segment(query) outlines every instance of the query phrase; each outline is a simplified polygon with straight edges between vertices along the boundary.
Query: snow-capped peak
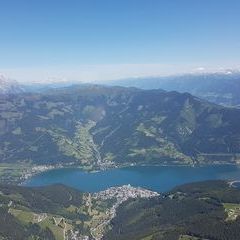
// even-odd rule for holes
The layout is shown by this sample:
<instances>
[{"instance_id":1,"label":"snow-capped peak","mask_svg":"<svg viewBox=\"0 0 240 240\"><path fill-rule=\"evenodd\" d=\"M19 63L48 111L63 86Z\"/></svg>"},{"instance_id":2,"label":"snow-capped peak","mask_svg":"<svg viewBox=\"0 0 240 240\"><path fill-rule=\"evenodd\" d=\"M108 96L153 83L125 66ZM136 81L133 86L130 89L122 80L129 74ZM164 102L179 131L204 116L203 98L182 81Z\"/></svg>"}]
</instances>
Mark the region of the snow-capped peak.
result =
<instances>
[{"instance_id":1,"label":"snow-capped peak","mask_svg":"<svg viewBox=\"0 0 240 240\"><path fill-rule=\"evenodd\" d=\"M1 74L0 74L0 94L14 94L18 93L23 92L23 90L20 85L19 85L17 81L7 78L5 75Z\"/></svg>"}]
</instances>

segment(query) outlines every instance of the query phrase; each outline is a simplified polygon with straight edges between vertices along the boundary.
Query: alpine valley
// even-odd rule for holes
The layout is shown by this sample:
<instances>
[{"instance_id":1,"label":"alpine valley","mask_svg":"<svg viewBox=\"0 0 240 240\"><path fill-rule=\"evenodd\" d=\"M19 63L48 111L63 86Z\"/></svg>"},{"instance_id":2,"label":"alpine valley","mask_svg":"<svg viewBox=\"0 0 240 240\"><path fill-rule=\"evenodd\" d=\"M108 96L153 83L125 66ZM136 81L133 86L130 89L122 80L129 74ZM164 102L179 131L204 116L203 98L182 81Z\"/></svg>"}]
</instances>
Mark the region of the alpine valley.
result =
<instances>
[{"instance_id":1,"label":"alpine valley","mask_svg":"<svg viewBox=\"0 0 240 240\"><path fill-rule=\"evenodd\" d=\"M30 92L15 94L2 94L0 101L0 150L1 176L2 180L17 179L30 170L37 171L47 168L70 166L77 166L89 170L99 170L109 168L137 165L160 165L179 166L188 165L192 166L210 164L238 164L240 159L240 109L224 107L193 96L187 93L169 92L161 90L142 90L134 88L114 87L108 87L97 85L74 85L69 87L47 90L40 93Z\"/></svg>"},{"instance_id":2,"label":"alpine valley","mask_svg":"<svg viewBox=\"0 0 240 240\"><path fill-rule=\"evenodd\" d=\"M9 0L0 2L0 202L0 240L240 240L240 27L240 0L195 1L187 0L111 0L75 0L29 1Z\"/></svg>"},{"instance_id":3,"label":"alpine valley","mask_svg":"<svg viewBox=\"0 0 240 240\"><path fill-rule=\"evenodd\" d=\"M221 165L238 165L240 158L240 109L221 106L196 97L188 93L169 92L162 90L145 90L134 88L117 87L84 84L58 88L49 87L28 91L21 86L22 91L2 92L0 99L0 240L104 240L123 240L127 239L138 240L216 240L235 240L240 233L239 216L240 190L230 180L199 182L181 186L167 192L157 192L129 185L117 186L113 185L106 189L96 192L82 191L59 184L39 187L33 186L18 186L27 178L31 178L33 174L55 168L81 169L81 171L94 171L133 166L150 166L189 167Z\"/></svg>"}]
</instances>

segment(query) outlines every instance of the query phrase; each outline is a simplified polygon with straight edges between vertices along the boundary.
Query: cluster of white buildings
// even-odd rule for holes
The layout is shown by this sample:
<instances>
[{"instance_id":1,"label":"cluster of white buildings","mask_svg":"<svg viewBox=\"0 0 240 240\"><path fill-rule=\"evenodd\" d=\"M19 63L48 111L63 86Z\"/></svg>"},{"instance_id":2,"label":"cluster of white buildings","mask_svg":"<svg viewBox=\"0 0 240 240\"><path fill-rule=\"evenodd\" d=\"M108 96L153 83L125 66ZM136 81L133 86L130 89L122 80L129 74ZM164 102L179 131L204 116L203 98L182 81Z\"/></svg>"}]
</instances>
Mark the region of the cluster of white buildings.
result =
<instances>
[{"instance_id":1,"label":"cluster of white buildings","mask_svg":"<svg viewBox=\"0 0 240 240\"><path fill-rule=\"evenodd\" d=\"M89 240L89 237L88 236L84 236L79 233L79 231L75 231L72 230L68 231L68 233L65 238L67 240Z\"/></svg>"},{"instance_id":2,"label":"cluster of white buildings","mask_svg":"<svg viewBox=\"0 0 240 240\"><path fill-rule=\"evenodd\" d=\"M125 201L130 198L148 198L155 197L159 196L159 193L148 190L143 188L137 187L132 187L129 183L128 185L124 185L119 187L112 187L104 191L101 191L97 193L95 193L93 197L98 199L105 200L110 199L114 199L114 198L118 200Z\"/></svg>"}]
</instances>

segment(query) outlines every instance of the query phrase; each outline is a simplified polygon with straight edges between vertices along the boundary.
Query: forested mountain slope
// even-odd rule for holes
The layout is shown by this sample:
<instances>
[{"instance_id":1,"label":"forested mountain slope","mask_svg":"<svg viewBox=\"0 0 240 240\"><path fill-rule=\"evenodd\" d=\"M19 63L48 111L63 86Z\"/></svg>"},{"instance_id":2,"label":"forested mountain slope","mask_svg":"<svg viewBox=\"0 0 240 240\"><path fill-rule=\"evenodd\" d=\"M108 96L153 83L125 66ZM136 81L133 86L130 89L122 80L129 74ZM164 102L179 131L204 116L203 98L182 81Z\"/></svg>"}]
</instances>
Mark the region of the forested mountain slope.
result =
<instances>
[{"instance_id":1,"label":"forested mountain slope","mask_svg":"<svg viewBox=\"0 0 240 240\"><path fill-rule=\"evenodd\" d=\"M84 193L62 185L56 185L34 188L5 185L0 185L0 239L9 240L20 240L24 239L31 240L39 239L44 240L64 240L88 239L123 240L127 239L136 240L211 240L237 240L240 234L240 190L231 186L226 181L207 181L205 182L193 183L177 187L167 193L161 193L159 197L154 193L143 189L133 188L128 186L109 189L103 192L92 194ZM146 197L141 196L143 190ZM139 197L135 194L139 192ZM122 203L120 206L117 202ZM116 214L112 213L116 210Z\"/></svg>"},{"instance_id":2,"label":"forested mountain slope","mask_svg":"<svg viewBox=\"0 0 240 240\"><path fill-rule=\"evenodd\" d=\"M28 93L9 96L1 96L0 103L0 163L56 164L74 164L87 167L91 169L113 167L135 164L182 165L226 163L238 163L240 150L240 110L222 107L199 99L187 93L167 92L160 90L142 90L131 88L92 86L80 87L73 87L52 90L42 93Z\"/></svg>"},{"instance_id":3,"label":"forested mountain slope","mask_svg":"<svg viewBox=\"0 0 240 240\"><path fill-rule=\"evenodd\" d=\"M240 231L240 190L228 186L228 183L221 181L207 181L199 183L193 183L177 187L170 192L165 194L164 198L154 198L146 200L142 199L131 201L122 205L118 210L117 215L112 222L112 228L104 237L105 240L123 240L127 239L136 240L213 240L235 240L239 239Z\"/></svg>"}]
</instances>

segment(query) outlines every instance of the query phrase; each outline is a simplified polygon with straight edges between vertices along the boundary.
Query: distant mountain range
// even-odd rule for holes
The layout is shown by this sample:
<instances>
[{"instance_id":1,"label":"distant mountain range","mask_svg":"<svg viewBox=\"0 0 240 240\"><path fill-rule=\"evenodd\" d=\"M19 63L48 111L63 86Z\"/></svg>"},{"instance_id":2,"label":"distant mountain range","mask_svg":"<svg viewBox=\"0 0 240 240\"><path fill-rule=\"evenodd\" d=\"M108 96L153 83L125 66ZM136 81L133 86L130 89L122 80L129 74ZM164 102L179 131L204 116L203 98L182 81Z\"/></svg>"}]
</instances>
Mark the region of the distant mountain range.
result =
<instances>
[{"instance_id":1,"label":"distant mountain range","mask_svg":"<svg viewBox=\"0 0 240 240\"><path fill-rule=\"evenodd\" d=\"M240 107L240 72L238 71L227 70L223 72L212 73L190 74L173 76L165 77L155 77L137 78L118 80L107 82L104 84L113 85L117 85L127 87L135 87L143 89L163 89L169 91L187 92L199 97L215 103L227 106L236 106Z\"/></svg>"},{"instance_id":2,"label":"distant mountain range","mask_svg":"<svg viewBox=\"0 0 240 240\"><path fill-rule=\"evenodd\" d=\"M165 165L234 164L239 163L240 144L240 110L217 105L195 97L188 93L168 92L161 90L142 90L133 88L113 87L93 86L77 86L52 90L39 93L26 93L9 96L1 96L0 103L0 163L54 164L73 165L83 166L88 169L103 169L111 167L148 164Z\"/></svg>"},{"instance_id":3,"label":"distant mountain range","mask_svg":"<svg viewBox=\"0 0 240 240\"><path fill-rule=\"evenodd\" d=\"M156 89L162 89L168 91L177 91L183 93L187 92L193 95L220 105L234 107L240 107L240 71L226 70L221 72L209 73L199 73L179 75L175 75L163 77L146 77L132 78L100 82L100 84L112 86L134 87L147 90ZM78 81L67 81L63 82L56 79L43 83L36 83L20 84L16 81L12 80L0 75L0 94L15 94L23 92L43 92L47 90L73 86L87 86L92 84L76 82Z\"/></svg>"}]
</instances>

